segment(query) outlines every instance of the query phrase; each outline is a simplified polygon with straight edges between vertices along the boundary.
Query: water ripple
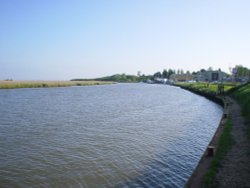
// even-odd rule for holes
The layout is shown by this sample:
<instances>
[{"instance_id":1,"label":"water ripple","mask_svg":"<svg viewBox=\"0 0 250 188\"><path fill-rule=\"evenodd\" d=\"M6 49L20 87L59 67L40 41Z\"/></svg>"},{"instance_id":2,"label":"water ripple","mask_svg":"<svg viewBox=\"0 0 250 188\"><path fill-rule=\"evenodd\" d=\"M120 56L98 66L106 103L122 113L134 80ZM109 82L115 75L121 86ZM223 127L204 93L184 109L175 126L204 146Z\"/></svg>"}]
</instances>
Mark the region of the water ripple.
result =
<instances>
[{"instance_id":1,"label":"water ripple","mask_svg":"<svg viewBox=\"0 0 250 188\"><path fill-rule=\"evenodd\" d=\"M182 187L187 179L191 174L215 130L221 116L222 110L219 106L203 98L178 88L161 85L131 84L119 84L108 86L36 89L0 90L0 177L1 187L82 187L86 188L99 187L125 187L129 188L140 187Z\"/></svg>"}]
</instances>

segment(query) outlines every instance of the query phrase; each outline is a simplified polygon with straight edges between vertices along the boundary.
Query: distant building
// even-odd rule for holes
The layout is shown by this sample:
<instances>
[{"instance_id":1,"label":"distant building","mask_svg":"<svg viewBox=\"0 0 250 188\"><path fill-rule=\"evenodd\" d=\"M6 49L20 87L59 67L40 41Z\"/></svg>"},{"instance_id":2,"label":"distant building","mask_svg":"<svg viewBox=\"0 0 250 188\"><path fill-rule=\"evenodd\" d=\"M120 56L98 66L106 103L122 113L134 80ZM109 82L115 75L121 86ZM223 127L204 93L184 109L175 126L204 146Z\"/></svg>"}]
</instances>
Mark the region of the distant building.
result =
<instances>
[{"instance_id":1,"label":"distant building","mask_svg":"<svg viewBox=\"0 0 250 188\"><path fill-rule=\"evenodd\" d=\"M194 79L197 81L202 82L208 82L223 81L226 77L226 73L222 72L219 68L219 70L213 70L215 71L211 70L205 71L205 70L197 72L197 73Z\"/></svg>"},{"instance_id":2,"label":"distant building","mask_svg":"<svg viewBox=\"0 0 250 188\"><path fill-rule=\"evenodd\" d=\"M194 79L194 76L190 74L173 74L170 76L170 80L174 81L175 82L185 82L190 81Z\"/></svg>"}]
</instances>

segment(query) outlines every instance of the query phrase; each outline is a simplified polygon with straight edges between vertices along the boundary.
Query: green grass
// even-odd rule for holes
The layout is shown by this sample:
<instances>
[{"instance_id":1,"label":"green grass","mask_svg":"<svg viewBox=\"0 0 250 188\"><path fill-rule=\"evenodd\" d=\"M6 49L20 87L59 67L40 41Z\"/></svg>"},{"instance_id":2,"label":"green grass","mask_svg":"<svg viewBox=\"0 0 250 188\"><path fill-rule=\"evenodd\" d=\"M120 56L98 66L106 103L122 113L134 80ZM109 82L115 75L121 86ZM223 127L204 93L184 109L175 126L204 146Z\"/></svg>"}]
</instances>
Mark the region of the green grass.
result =
<instances>
[{"instance_id":1,"label":"green grass","mask_svg":"<svg viewBox=\"0 0 250 188\"><path fill-rule=\"evenodd\" d=\"M226 123L226 124L222 134L220 138L219 143L218 149L213 159L210 167L203 179L204 187L217 187L217 185L215 181L215 176L217 171L220 166L220 162L223 157L228 151L234 142L230 133L231 127L232 126L230 120ZM247 122L246 133L249 139L250 139L250 83L249 83L242 85L238 86L228 93L237 100L241 106L243 116L246 118Z\"/></svg>"},{"instance_id":2,"label":"green grass","mask_svg":"<svg viewBox=\"0 0 250 188\"><path fill-rule=\"evenodd\" d=\"M215 180L216 173L218 169L220 166L220 162L221 160L229 150L231 147L233 143L233 139L231 133L230 134L232 125L229 117L229 120L225 123L224 127L225 126L223 131L219 139L219 144L218 142L217 150L213 158L210 166L208 170L203 178L203 183L204 187L208 187L213 188L217 187L217 184Z\"/></svg>"},{"instance_id":3,"label":"green grass","mask_svg":"<svg viewBox=\"0 0 250 188\"><path fill-rule=\"evenodd\" d=\"M247 130L246 133L249 139L250 139L250 83L248 83L241 86L240 86L235 90L231 93L231 96L235 98L238 101L242 108L242 113L244 117L245 117L247 121L247 125L248 125L246 129Z\"/></svg>"},{"instance_id":4,"label":"green grass","mask_svg":"<svg viewBox=\"0 0 250 188\"><path fill-rule=\"evenodd\" d=\"M232 126L230 118L226 123L223 131L219 139L219 144L218 142L217 150L213 158L210 166L203 178L203 187L210 188L214 188L218 187L217 183L215 180L216 174L220 166L221 161L226 154L232 146L234 142L231 133L231 128ZM246 134L250 140L250 83L242 85L226 83L224 86L224 91L225 91L224 95L228 95L233 97L240 103L242 111L243 116L247 119L248 125L246 129ZM205 96L213 96L209 99L215 98L217 89L219 84L197 83L177 83L176 85L183 87L196 93L201 94ZM250 148L249 153L250 155Z\"/></svg>"},{"instance_id":5,"label":"green grass","mask_svg":"<svg viewBox=\"0 0 250 188\"><path fill-rule=\"evenodd\" d=\"M207 94L216 94L218 86L218 84L216 83L207 83L203 82L191 83L182 82L178 82L177 84L176 82L176 85L192 89L192 90L196 90ZM230 90L231 89L237 85L235 84L229 83L225 83L223 84L224 86L224 91L226 92Z\"/></svg>"},{"instance_id":6,"label":"green grass","mask_svg":"<svg viewBox=\"0 0 250 188\"><path fill-rule=\"evenodd\" d=\"M37 88L56 87L61 87L78 86L83 86L96 85L111 84L115 82L101 81L0 81L0 89L6 89L25 88Z\"/></svg>"}]
</instances>

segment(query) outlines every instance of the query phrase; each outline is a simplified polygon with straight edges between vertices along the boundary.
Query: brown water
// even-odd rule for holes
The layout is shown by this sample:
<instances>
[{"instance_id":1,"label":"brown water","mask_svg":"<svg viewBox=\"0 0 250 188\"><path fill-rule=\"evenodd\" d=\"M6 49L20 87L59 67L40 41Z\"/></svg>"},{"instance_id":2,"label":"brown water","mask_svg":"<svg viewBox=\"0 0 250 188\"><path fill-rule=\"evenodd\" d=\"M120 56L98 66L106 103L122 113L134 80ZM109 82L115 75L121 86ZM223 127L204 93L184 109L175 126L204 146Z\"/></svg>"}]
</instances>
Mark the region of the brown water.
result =
<instances>
[{"instance_id":1,"label":"brown water","mask_svg":"<svg viewBox=\"0 0 250 188\"><path fill-rule=\"evenodd\" d=\"M187 179L191 174L208 143L216 129L222 113L222 108L202 97L193 94L179 88L162 85L132 84L115 84L117 85L82 87L54 88L40 89L24 89L0 90L0 187L91 187L183 187Z\"/></svg>"}]
</instances>

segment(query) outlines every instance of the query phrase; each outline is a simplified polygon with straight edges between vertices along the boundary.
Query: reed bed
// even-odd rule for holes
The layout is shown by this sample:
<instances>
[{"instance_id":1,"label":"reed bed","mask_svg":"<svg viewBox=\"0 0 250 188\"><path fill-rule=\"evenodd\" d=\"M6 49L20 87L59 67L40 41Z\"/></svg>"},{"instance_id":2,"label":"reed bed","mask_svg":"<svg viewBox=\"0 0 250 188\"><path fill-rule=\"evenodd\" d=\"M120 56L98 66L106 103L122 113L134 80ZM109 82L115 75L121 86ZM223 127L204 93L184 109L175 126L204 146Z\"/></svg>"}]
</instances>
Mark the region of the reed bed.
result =
<instances>
[{"instance_id":1,"label":"reed bed","mask_svg":"<svg viewBox=\"0 0 250 188\"><path fill-rule=\"evenodd\" d=\"M78 86L82 86L101 85L108 84L112 84L115 82L101 81L96 81L92 80L94 81L0 81L0 89L6 89L25 88L38 88L57 87L61 87Z\"/></svg>"}]
</instances>

